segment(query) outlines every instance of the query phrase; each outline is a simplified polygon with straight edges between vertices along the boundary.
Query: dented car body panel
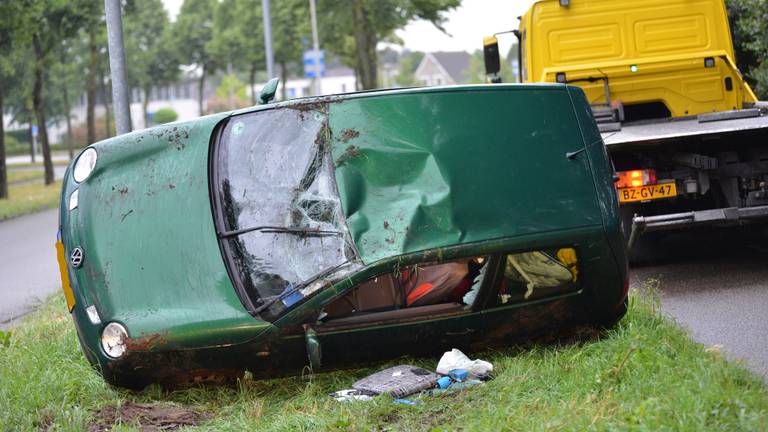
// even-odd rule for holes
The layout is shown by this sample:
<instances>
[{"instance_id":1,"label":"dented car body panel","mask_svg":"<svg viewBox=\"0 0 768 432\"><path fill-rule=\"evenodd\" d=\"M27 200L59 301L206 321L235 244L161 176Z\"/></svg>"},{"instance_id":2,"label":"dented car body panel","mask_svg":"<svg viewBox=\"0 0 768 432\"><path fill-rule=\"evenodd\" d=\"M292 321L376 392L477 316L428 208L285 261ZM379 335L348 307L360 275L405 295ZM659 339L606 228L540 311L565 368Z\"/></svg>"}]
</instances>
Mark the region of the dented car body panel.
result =
<instances>
[{"instance_id":1,"label":"dented car body panel","mask_svg":"<svg viewBox=\"0 0 768 432\"><path fill-rule=\"evenodd\" d=\"M76 300L72 313L85 355L111 383L134 388L155 381L171 384L220 382L249 369L257 378L296 373L309 364L329 369L405 354L427 354L453 347L476 349L506 343L576 322L602 322L622 316L627 268L609 162L582 91L561 85L505 85L396 90L287 101L138 131L91 145L98 153L97 165L86 181L74 182L71 166L64 181L59 229L67 258L76 247L84 251L82 265L65 267ZM397 305L383 315L356 313L344 319L327 318L333 304L377 277L473 257L483 273L473 279L474 301L454 300L420 309ZM536 250L569 250L578 255L578 271L568 289L507 303L498 289L511 283L505 257ZM126 328L125 354L113 359L101 344L101 332L112 321ZM76 189L80 197L76 209L68 209L69 197ZM97 311L98 323L88 314Z\"/></svg>"}]
</instances>

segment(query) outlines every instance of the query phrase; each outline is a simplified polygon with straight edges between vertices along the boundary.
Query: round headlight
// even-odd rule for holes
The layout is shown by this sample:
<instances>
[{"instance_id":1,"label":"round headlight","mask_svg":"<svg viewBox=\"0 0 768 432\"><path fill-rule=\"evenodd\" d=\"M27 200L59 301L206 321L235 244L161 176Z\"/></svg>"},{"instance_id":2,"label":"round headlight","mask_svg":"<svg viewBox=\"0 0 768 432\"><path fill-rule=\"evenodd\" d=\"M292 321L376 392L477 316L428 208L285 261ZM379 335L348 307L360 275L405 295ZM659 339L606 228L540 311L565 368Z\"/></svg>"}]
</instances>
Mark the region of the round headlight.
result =
<instances>
[{"instance_id":1,"label":"round headlight","mask_svg":"<svg viewBox=\"0 0 768 432\"><path fill-rule=\"evenodd\" d=\"M126 329L120 324L113 322L107 325L102 332L101 341L102 348L107 355L112 358L119 358L126 352L126 345L125 343L128 336Z\"/></svg>"},{"instance_id":2,"label":"round headlight","mask_svg":"<svg viewBox=\"0 0 768 432\"><path fill-rule=\"evenodd\" d=\"M96 150L92 148L88 148L80 154L77 161L74 166L74 170L73 174L74 180L78 183L85 181L90 175L96 166L97 156Z\"/></svg>"}]
</instances>

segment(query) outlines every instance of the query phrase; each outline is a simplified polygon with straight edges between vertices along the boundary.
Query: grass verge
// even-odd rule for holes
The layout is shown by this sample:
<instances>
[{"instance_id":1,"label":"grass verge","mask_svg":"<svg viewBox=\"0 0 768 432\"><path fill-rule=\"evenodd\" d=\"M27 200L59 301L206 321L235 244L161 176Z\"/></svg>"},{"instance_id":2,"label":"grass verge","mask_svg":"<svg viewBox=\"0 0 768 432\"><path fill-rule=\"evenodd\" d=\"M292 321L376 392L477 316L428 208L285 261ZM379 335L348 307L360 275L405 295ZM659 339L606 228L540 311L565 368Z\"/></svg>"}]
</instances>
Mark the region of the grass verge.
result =
<instances>
[{"instance_id":1,"label":"grass verge","mask_svg":"<svg viewBox=\"0 0 768 432\"><path fill-rule=\"evenodd\" d=\"M415 406L396 405L383 396L368 402L339 403L326 396L332 391L348 388L356 379L395 363L379 364L373 368L267 381L242 380L236 387L199 388L167 392L153 386L138 394L108 387L87 364L78 347L73 324L59 295L28 318L0 350L0 430L21 430L53 427L57 430L84 430L93 422L96 409L127 402L165 403L198 408L211 417L198 427L202 430L569 430L766 430L768 414L768 393L764 383L740 366L725 361L719 353L689 340L683 331L658 314L658 302L651 297L632 294L628 316L615 328L593 340L571 345L513 348L476 354L494 363L497 377L488 383L459 392L424 398ZM436 359L402 360L434 369ZM138 426L122 424L116 430L133 430Z\"/></svg>"},{"instance_id":2,"label":"grass verge","mask_svg":"<svg viewBox=\"0 0 768 432\"><path fill-rule=\"evenodd\" d=\"M61 187L61 182L57 181L50 185L46 186L42 182L29 184L15 185L9 185L9 192L10 198L0 200L0 221L43 210L57 207L58 205Z\"/></svg>"},{"instance_id":3,"label":"grass verge","mask_svg":"<svg viewBox=\"0 0 768 432\"><path fill-rule=\"evenodd\" d=\"M44 172L41 170L32 169L20 170L16 170L12 169L7 172L9 185L20 182L24 182L37 179L42 180L44 179Z\"/></svg>"}]
</instances>

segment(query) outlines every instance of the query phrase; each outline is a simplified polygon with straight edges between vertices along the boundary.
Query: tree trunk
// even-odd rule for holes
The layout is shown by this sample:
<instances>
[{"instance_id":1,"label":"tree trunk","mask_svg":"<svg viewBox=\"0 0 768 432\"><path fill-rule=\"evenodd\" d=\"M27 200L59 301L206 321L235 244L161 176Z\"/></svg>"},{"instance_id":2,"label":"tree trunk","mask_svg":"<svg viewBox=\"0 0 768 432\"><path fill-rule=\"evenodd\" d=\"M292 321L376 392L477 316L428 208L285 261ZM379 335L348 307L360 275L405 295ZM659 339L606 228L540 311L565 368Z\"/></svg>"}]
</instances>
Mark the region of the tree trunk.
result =
<instances>
[{"instance_id":1,"label":"tree trunk","mask_svg":"<svg viewBox=\"0 0 768 432\"><path fill-rule=\"evenodd\" d=\"M6 199L9 197L8 188L8 183L6 163L6 157L4 133L4 122L2 118L2 114L4 111L2 88L0 88L0 199Z\"/></svg>"},{"instance_id":2,"label":"tree trunk","mask_svg":"<svg viewBox=\"0 0 768 432\"><path fill-rule=\"evenodd\" d=\"M199 114L200 116L204 115L203 102L204 104L204 87L206 75L206 68L203 64L201 76L199 80L199 85L198 89L199 93L198 96Z\"/></svg>"},{"instance_id":3,"label":"tree trunk","mask_svg":"<svg viewBox=\"0 0 768 432\"><path fill-rule=\"evenodd\" d=\"M356 62L360 73L363 90L373 89L377 87L377 73L376 44L376 39L367 17L364 9L363 0L354 0L353 11L353 30L356 47Z\"/></svg>"},{"instance_id":4,"label":"tree trunk","mask_svg":"<svg viewBox=\"0 0 768 432\"><path fill-rule=\"evenodd\" d=\"M251 97L252 103L253 105L257 105L257 95L255 87L255 85L256 65L252 64L250 68L249 81L251 92Z\"/></svg>"},{"instance_id":5,"label":"tree trunk","mask_svg":"<svg viewBox=\"0 0 768 432\"><path fill-rule=\"evenodd\" d=\"M285 61L281 61L280 64L281 71L280 72L280 80L282 84L281 93L281 100L285 101L287 98L287 69Z\"/></svg>"},{"instance_id":6,"label":"tree trunk","mask_svg":"<svg viewBox=\"0 0 768 432\"><path fill-rule=\"evenodd\" d=\"M74 156L74 144L72 138L71 111L70 103L69 101L67 85L65 84L62 89L62 93L65 113L66 117L67 133L67 144L69 156L69 159L72 160Z\"/></svg>"},{"instance_id":7,"label":"tree trunk","mask_svg":"<svg viewBox=\"0 0 768 432\"><path fill-rule=\"evenodd\" d=\"M37 120L38 126L38 135L42 144L44 169L45 173L45 184L48 185L54 183L54 176L50 145L49 145L44 108L43 94L44 74L44 54L41 47L39 37L37 33L33 33L33 45L35 56L33 96L33 105Z\"/></svg>"},{"instance_id":8,"label":"tree trunk","mask_svg":"<svg viewBox=\"0 0 768 432\"><path fill-rule=\"evenodd\" d=\"M91 29L89 33L89 63L86 81L86 94L87 110L86 114L87 134L87 145L94 143L97 139L96 134L95 118L96 90L96 79L98 60L98 50L96 40L95 30Z\"/></svg>"},{"instance_id":9,"label":"tree trunk","mask_svg":"<svg viewBox=\"0 0 768 432\"><path fill-rule=\"evenodd\" d=\"M148 128L150 126L150 122L148 114L148 106L151 87L150 85L146 85L142 90L143 91L142 110L144 122L144 128Z\"/></svg>"}]
</instances>

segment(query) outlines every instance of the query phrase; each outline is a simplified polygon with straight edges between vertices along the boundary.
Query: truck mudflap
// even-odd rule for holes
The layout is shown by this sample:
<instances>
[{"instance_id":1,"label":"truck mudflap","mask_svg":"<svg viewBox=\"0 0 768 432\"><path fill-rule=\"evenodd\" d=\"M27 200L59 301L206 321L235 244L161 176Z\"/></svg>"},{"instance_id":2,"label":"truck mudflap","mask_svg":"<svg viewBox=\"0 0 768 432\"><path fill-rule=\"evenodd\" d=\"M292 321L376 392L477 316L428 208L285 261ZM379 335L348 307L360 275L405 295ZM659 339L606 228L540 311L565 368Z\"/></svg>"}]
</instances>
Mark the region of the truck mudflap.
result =
<instances>
[{"instance_id":1,"label":"truck mudflap","mask_svg":"<svg viewBox=\"0 0 768 432\"><path fill-rule=\"evenodd\" d=\"M759 219L768 218L768 205L764 206L748 207L743 208L733 207L652 216L643 216L635 215L632 220L632 226L627 249L631 249L634 243L643 233L648 232L677 229L695 226L730 224L739 224Z\"/></svg>"}]
</instances>

